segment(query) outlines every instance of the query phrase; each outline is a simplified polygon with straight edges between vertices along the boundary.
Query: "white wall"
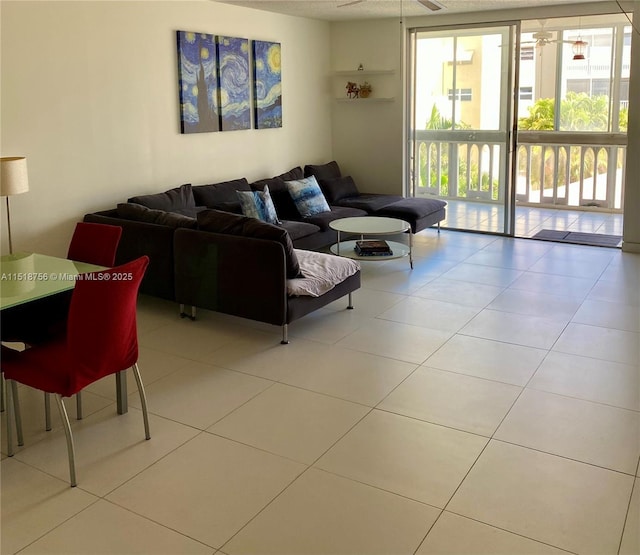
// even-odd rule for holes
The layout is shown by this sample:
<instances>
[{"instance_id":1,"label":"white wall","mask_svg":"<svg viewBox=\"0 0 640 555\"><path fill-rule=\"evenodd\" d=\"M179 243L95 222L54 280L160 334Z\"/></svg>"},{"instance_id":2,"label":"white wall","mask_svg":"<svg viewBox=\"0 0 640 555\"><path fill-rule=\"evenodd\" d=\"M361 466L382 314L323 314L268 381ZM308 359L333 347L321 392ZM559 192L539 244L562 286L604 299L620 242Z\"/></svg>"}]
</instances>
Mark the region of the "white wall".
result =
<instances>
[{"instance_id":1,"label":"white wall","mask_svg":"<svg viewBox=\"0 0 640 555\"><path fill-rule=\"evenodd\" d=\"M330 111L331 105L326 79L329 68L329 24L205 1L1 2L1 156L27 156L30 192L10 198L14 251L29 250L64 256L74 225L87 212L111 208L133 195L163 191L184 183L210 183L245 176L249 181L281 173L299 164L324 162L332 158ZM180 135L177 77L176 29L282 42L283 128ZM7 252L5 212L2 208L2 253Z\"/></svg>"},{"instance_id":2,"label":"white wall","mask_svg":"<svg viewBox=\"0 0 640 555\"><path fill-rule=\"evenodd\" d=\"M331 29L331 62L333 71L355 70L361 63L365 70L395 70L391 75L328 75L334 95L332 116L333 142L333 153L341 168L343 174L352 175L359 189L368 192L402 194L403 140L403 79L400 53L401 33L399 19L333 23ZM338 102L337 98L346 97L346 81L354 81L360 84L366 79L373 87L372 98L394 98L389 103L355 99L349 102Z\"/></svg>"}]
</instances>

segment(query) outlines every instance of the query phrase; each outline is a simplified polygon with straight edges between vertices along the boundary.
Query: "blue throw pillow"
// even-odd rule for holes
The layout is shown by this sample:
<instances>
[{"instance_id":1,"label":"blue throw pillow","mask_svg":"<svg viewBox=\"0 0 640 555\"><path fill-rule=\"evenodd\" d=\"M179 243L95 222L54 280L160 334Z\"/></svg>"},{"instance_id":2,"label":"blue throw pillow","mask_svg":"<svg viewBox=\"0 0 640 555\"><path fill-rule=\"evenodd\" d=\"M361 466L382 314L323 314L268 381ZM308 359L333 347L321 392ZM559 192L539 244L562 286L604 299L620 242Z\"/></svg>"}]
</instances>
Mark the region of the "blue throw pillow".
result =
<instances>
[{"instance_id":1,"label":"blue throw pillow","mask_svg":"<svg viewBox=\"0 0 640 555\"><path fill-rule=\"evenodd\" d=\"M311 176L298 180L286 181L287 188L293 200L300 215L304 217L326 212L330 212L331 210L325 198L315 177Z\"/></svg>"},{"instance_id":2,"label":"blue throw pillow","mask_svg":"<svg viewBox=\"0 0 640 555\"><path fill-rule=\"evenodd\" d=\"M280 224L274 205L269 192L268 186L266 184L263 191L236 191L240 202L243 215L273 224Z\"/></svg>"}]
</instances>

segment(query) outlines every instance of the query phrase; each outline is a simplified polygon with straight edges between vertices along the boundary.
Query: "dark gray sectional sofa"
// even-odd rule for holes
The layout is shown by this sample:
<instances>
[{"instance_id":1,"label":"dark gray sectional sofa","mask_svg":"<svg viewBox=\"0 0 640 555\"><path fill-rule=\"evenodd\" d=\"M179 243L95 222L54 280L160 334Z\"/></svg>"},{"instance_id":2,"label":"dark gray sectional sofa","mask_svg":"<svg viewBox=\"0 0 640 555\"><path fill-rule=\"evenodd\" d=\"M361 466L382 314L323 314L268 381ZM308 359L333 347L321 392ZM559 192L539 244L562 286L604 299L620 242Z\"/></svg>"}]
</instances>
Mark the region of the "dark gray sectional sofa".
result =
<instances>
[{"instance_id":1,"label":"dark gray sectional sofa","mask_svg":"<svg viewBox=\"0 0 640 555\"><path fill-rule=\"evenodd\" d=\"M195 307L201 307L284 327L283 340L286 341L286 328L289 323L355 290L360 287L360 271L320 297L291 297L287 295L286 280L294 276L290 270L292 249L317 250L336 242L336 232L329 227L330 222L339 218L372 215L396 217L410 221L414 233L439 222L445 215L445 202L437 200L424 202L392 195L372 195L359 193L351 178L341 176L336 161L324 165L299 167L278 176L250 183L244 178L218 183L196 186L187 184L162 193L132 197L115 208L85 215L84 221L117 225L123 229L115 264L121 264L143 255L149 255L150 263L140 289L144 293ZM288 192L286 181L303 179L307 175L315 176L330 206L329 211L302 218ZM280 223L275 225L250 219L242 215L237 191L261 191L268 186ZM239 233L228 233L229 228L244 230Z\"/></svg>"}]
</instances>

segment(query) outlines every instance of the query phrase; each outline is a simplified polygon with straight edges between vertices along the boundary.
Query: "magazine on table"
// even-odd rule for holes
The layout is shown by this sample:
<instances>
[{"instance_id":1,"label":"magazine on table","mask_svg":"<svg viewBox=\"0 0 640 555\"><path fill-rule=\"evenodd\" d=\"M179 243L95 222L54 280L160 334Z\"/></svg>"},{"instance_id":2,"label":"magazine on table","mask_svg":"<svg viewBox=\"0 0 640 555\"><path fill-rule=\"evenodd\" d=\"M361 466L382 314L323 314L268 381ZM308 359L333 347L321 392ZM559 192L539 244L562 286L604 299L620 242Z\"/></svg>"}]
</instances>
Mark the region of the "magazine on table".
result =
<instances>
[{"instance_id":1,"label":"magazine on table","mask_svg":"<svg viewBox=\"0 0 640 555\"><path fill-rule=\"evenodd\" d=\"M355 242L355 246L354 249L357 254L361 256L374 255L389 255L393 254L391 249L386 241L382 240L360 240Z\"/></svg>"}]
</instances>

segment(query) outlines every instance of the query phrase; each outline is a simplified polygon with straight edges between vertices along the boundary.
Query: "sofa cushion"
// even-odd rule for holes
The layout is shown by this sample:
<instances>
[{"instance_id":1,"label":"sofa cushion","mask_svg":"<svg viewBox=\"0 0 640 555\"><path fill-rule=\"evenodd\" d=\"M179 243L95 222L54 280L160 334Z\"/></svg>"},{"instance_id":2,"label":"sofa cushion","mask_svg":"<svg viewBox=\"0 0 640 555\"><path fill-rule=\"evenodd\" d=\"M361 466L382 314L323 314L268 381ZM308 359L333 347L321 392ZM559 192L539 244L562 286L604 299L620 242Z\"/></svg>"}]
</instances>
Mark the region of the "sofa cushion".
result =
<instances>
[{"instance_id":1,"label":"sofa cushion","mask_svg":"<svg viewBox=\"0 0 640 555\"><path fill-rule=\"evenodd\" d=\"M305 165L304 172L305 177L314 175L318 181L323 180L332 179L342 176L337 161L332 161L328 163L320 165Z\"/></svg>"},{"instance_id":2,"label":"sofa cushion","mask_svg":"<svg viewBox=\"0 0 640 555\"><path fill-rule=\"evenodd\" d=\"M305 177L304 173L302 168L298 166L276 177L284 181L301 179Z\"/></svg>"},{"instance_id":3,"label":"sofa cushion","mask_svg":"<svg viewBox=\"0 0 640 555\"><path fill-rule=\"evenodd\" d=\"M238 236L277 241L283 245L285 253L286 269L286 275L289 280L300 276L300 267L289 234L284 228L245 216L217 210L211 209L200 212L197 218L198 228L205 231Z\"/></svg>"},{"instance_id":4,"label":"sofa cushion","mask_svg":"<svg viewBox=\"0 0 640 555\"><path fill-rule=\"evenodd\" d=\"M292 241L294 242L302 238L311 236L321 231L317 225L308 222L292 221L281 221L279 225L283 228L286 229Z\"/></svg>"},{"instance_id":5,"label":"sofa cushion","mask_svg":"<svg viewBox=\"0 0 640 555\"><path fill-rule=\"evenodd\" d=\"M258 180L250 185L250 189L261 191L267 185L278 216L282 220L300 220L300 215L288 191L285 181L279 177Z\"/></svg>"},{"instance_id":6,"label":"sofa cushion","mask_svg":"<svg viewBox=\"0 0 640 555\"><path fill-rule=\"evenodd\" d=\"M265 185L263 191L236 191L242 208L242 213L246 216L258 219L272 224L276 224L280 223L273 203L269 191L268 185Z\"/></svg>"},{"instance_id":7,"label":"sofa cushion","mask_svg":"<svg viewBox=\"0 0 640 555\"><path fill-rule=\"evenodd\" d=\"M377 212L378 215L386 215L403 219L414 219L423 217L443 209L446 205L446 202L438 199L416 198L406 198L390 204Z\"/></svg>"},{"instance_id":8,"label":"sofa cushion","mask_svg":"<svg viewBox=\"0 0 640 555\"><path fill-rule=\"evenodd\" d=\"M235 203L237 211L240 209L239 201L237 196L236 191L250 191L251 189L246 178L242 178L234 180L211 184L196 186L192 188L194 199L197 205L205 206L209 208L224 209L223 206L230 206L226 203Z\"/></svg>"},{"instance_id":9,"label":"sofa cushion","mask_svg":"<svg viewBox=\"0 0 640 555\"><path fill-rule=\"evenodd\" d=\"M341 199L336 203L341 206L360 209L365 211L370 214L376 213L380 210L396 202L403 200L404 197L398 195L376 194L371 194L365 193L357 196L344 198Z\"/></svg>"},{"instance_id":10,"label":"sofa cushion","mask_svg":"<svg viewBox=\"0 0 640 555\"><path fill-rule=\"evenodd\" d=\"M163 210L151 209L139 204L133 203L121 203L117 205L117 216L124 219L156 224L163 225L174 228L184 227L189 228L197 228L197 221L195 217L190 217L172 212L168 212Z\"/></svg>"},{"instance_id":11,"label":"sofa cushion","mask_svg":"<svg viewBox=\"0 0 640 555\"><path fill-rule=\"evenodd\" d=\"M163 210L167 212L177 212L183 210L194 210L196 207L191 184L187 184L171 189L162 193L136 196L128 199L128 203L135 203L152 209Z\"/></svg>"},{"instance_id":12,"label":"sofa cushion","mask_svg":"<svg viewBox=\"0 0 640 555\"><path fill-rule=\"evenodd\" d=\"M299 213L302 217L306 217L325 212L329 212L331 210L314 175L300 180L285 181L287 188L294 202Z\"/></svg>"},{"instance_id":13,"label":"sofa cushion","mask_svg":"<svg viewBox=\"0 0 640 555\"><path fill-rule=\"evenodd\" d=\"M330 230L329 223L337 219L351 217L362 216L366 216L367 212L357 209L342 207L337 207L333 206L331 211L317 214L304 218L305 222L313 224L319 227L321 231L325 231Z\"/></svg>"},{"instance_id":14,"label":"sofa cushion","mask_svg":"<svg viewBox=\"0 0 640 555\"><path fill-rule=\"evenodd\" d=\"M329 204L334 204L342 199L358 196L359 192L355 183L351 176L344 176L335 178L319 180L319 184Z\"/></svg>"}]
</instances>

